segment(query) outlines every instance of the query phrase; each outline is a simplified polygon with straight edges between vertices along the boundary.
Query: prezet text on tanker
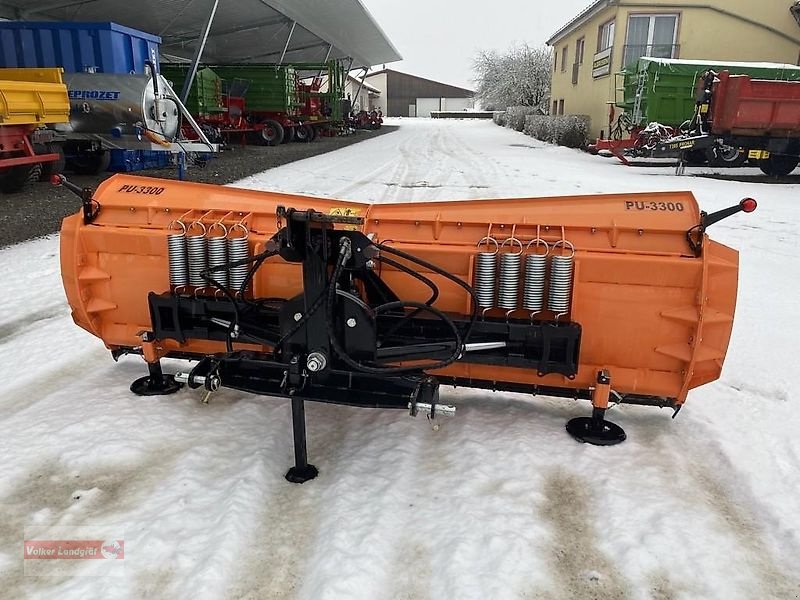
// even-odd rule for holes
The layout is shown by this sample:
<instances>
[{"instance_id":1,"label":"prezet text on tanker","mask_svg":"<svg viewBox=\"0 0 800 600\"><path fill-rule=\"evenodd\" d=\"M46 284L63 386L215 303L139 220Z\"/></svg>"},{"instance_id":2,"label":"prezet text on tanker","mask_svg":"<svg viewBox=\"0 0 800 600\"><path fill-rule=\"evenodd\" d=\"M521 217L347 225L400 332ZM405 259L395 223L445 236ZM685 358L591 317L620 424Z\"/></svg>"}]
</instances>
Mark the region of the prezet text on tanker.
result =
<instances>
[{"instance_id":1,"label":"prezet text on tanker","mask_svg":"<svg viewBox=\"0 0 800 600\"><path fill-rule=\"evenodd\" d=\"M120 96L120 91L108 90L69 90L68 95L71 100L80 100L84 99L101 100L118 100Z\"/></svg>"}]
</instances>

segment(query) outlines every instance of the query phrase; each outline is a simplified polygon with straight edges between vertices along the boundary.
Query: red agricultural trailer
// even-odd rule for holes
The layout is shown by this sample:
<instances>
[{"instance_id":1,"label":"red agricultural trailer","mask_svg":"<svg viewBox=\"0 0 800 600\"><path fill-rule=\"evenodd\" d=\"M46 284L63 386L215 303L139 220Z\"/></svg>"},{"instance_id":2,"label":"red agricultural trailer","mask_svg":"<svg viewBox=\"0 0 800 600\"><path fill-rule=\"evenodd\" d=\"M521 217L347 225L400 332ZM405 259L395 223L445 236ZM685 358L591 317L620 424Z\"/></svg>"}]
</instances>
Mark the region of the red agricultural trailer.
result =
<instances>
[{"instance_id":1,"label":"red agricultural trailer","mask_svg":"<svg viewBox=\"0 0 800 600\"><path fill-rule=\"evenodd\" d=\"M759 80L746 75L730 75L726 70L718 74L708 70L703 76L697 99L697 106L687 134L669 139L657 145L653 157L680 157L682 164L691 153L726 147L738 148L767 175L786 176L800 164L800 82Z\"/></svg>"}]
</instances>

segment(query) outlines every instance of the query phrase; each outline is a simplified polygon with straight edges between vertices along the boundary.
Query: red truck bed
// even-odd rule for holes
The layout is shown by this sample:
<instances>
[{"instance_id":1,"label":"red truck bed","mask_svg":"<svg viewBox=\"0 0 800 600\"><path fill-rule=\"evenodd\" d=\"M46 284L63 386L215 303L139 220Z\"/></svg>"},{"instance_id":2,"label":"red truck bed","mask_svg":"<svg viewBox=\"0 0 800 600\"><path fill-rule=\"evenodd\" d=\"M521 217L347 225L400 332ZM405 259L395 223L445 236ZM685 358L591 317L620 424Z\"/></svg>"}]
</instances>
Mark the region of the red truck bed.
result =
<instances>
[{"instance_id":1,"label":"red truck bed","mask_svg":"<svg viewBox=\"0 0 800 600\"><path fill-rule=\"evenodd\" d=\"M722 71L714 88L714 97L711 109L712 133L719 135L767 136L774 137L800 137L800 82L774 81L753 79L746 75L731 75L726 71Z\"/></svg>"}]
</instances>

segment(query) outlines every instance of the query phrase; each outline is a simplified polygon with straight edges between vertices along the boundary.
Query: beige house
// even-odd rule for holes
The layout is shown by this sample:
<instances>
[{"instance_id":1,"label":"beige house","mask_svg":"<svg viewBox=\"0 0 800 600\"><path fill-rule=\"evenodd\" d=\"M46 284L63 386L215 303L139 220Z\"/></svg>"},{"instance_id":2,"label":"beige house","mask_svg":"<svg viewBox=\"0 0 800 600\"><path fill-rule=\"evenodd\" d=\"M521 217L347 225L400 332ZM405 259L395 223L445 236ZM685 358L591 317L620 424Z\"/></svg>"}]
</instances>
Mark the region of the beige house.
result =
<instances>
[{"instance_id":1,"label":"beige house","mask_svg":"<svg viewBox=\"0 0 800 600\"><path fill-rule=\"evenodd\" d=\"M554 34L546 43L554 49L551 110L553 114L588 114L592 120L590 132L591 137L605 137L609 130L609 109L615 99L620 83L616 75L627 65L643 56L719 61L756 61L800 64L800 27L791 9L796 5L792 0L714 0L702 2L695 0L597 0Z\"/></svg>"}]
</instances>

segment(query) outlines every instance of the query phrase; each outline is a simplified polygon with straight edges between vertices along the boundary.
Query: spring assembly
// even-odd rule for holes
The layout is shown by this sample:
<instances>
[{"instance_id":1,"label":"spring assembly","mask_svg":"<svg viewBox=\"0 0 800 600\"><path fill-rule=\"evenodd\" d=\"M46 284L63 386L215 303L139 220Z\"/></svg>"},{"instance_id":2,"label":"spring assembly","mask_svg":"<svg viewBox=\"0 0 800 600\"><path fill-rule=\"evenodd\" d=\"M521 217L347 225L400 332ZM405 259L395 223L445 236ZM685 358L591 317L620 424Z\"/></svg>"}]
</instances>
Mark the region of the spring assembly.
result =
<instances>
[{"instance_id":1,"label":"spring assembly","mask_svg":"<svg viewBox=\"0 0 800 600\"><path fill-rule=\"evenodd\" d=\"M208 247L208 266L210 270L216 267L223 267L227 265L228 259L227 228L220 223L216 223L209 228ZM227 270L217 270L211 272L210 277L222 286L227 288L228 280L228 274ZM223 235L211 235L215 229L220 229Z\"/></svg>"},{"instance_id":2,"label":"spring assembly","mask_svg":"<svg viewBox=\"0 0 800 600\"><path fill-rule=\"evenodd\" d=\"M170 224L167 237L168 249L169 275L170 285L176 288L187 286L189 281L187 254L187 248L186 227L184 223L177 221ZM181 229L173 229L173 226L179 226Z\"/></svg>"},{"instance_id":3,"label":"spring assembly","mask_svg":"<svg viewBox=\"0 0 800 600\"><path fill-rule=\"evenodd\" d=\"M574 246L569 242L562 240L555 243L552 247L550 285L548 303L549 310L555 312L557 318L568 313L570 308L572 280L575 253ZM568 250L569 254L556 254L555 251L558 246Z\"/></svg>"},{"instance_id":4,"label":"spring assembly","mask_svg":"<svg viewBox=\"0 0 800 600\"><path fill-rule=\"evenodd\" d=\"M509 311L515 311L518 307L519 288L520 278L520 269L524 247L521 241L513 237L507 239L502 243L501 248L507 244L511 247L510 252L500 253L499 264L500 262L499 273L498 306ZM513 252L513 245L519 245L519 252Z\"/></svg>"},{"instance_id":5,"label":"spring assembly","mask_svg":"<svg viewBox=\"0 0 800 600\"><path fill-rule=\"evenodd\" d=\"M495 292L497 277L497 255L499 252L499 244L493 237L485 237L478 242L477 246L480 247L485 241L488 249L493 243L495 248L494 251L482 251L477 253L475 268L474 288L478 301L478 306L486 310L495 306Z\"/></svg>"},{"instance_id":6,"label":"spring assembly","mask_svg":"<svg viewBox=\"0 0 800 600\"><path fill-rule=\"evenodd\" d=\"M528 253L525 260L525 276L523 286L523 308L531 313L531 316L542 311L544 307L545 285L549 245L543 240L537 239L530 242L526 249ZM543 249L543 254L539 251Z\"/></svg>"},{"instance_id":7,"label":"spring assembly","mask_svg":"<svg viewBox=\"0 0 800 600\"><path fill-rule=\"evenodd\" d=\"M243 235L236 237L227 237L228 257L231 264L249 258L249 251L248 230L243 224L238 224L231 229L231 235L237 228L242 231ZM231 289L234 293L238 292L245 281L249 270L249 264L230 267L228 273L228 282Z\"/></svg>"},{"instance_id":8,"label":"spring assembly","mask_svg":"<svg viewBox=\"0 0 800 600\"><path fill-rule=\"evenodd\" d=\"M202 234L198 235L188 235L186 241L188 250L189 284L195 287L206 287L208 284L201 274L207 267L207 240L206 235L207 231L205 225L199 222L195 222L188 228L190 230L196 227L202 229Z\"/></svg>"}]
</instances>

